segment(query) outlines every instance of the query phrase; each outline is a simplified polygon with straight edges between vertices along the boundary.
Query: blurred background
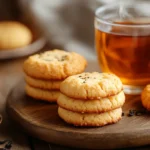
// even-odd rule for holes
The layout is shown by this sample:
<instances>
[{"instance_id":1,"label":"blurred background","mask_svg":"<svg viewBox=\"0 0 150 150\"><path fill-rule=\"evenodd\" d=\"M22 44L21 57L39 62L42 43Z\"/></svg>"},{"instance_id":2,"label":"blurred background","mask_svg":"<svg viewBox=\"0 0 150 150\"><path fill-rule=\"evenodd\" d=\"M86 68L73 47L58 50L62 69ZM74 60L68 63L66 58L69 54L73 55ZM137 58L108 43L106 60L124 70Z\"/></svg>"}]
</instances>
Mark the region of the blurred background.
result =
<instances>
[{"instance_id":1,"label":"blurred background","mask_svg":"<svg viewBox=\"0 0 150 150\"><path fill-rule=\"evenodd\" d=\"M83 55L88 59L96 59L95 53L94 42L94 13L97 7L107 4L124 1L132 2L130 0L75 0L52 0L54 1L48 0L0 0L0 9L1 11L0 16L0 20L15 20L20 21L27 25L32 31L35 41L42 37L46 37L47 43L49 49L58 48L70 51L75 51ZM43 46L44 41L39 41L41 42L29 49L34 49L40 50ZM131 0L133 1L139 1L137 0ZM34 53L37 50L33 50Z\"/></svg>"},{"instance_id":2,"label":"blurred background","mask_svg":"<svg viewBox=\"0 0 150 150\"><path fill-rule=\"evenodd\" d=\"M34 35L35 39L40 36L46 37L48 47L49 49L58 48L70 51L75 51L83 55L88 59L95 59L94 36L94 12L97 7L109 3L116 1L114 0L81 0L83 1L77 0L52 0L54 1L46 0L0 0L0 8L1 12L0 19L1 21L6 20L15 20L20 21L29 26L29 27Z\"/></svg>"}]
</instances>

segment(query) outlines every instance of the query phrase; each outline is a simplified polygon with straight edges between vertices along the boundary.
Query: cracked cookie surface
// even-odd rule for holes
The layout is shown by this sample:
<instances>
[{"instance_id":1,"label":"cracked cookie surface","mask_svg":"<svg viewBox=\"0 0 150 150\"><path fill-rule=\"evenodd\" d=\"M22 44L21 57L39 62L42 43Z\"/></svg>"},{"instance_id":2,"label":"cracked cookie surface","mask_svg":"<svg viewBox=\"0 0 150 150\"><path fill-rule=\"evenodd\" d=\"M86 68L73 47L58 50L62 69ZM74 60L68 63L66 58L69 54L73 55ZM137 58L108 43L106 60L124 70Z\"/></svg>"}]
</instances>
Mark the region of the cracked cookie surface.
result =
<instances>
[{"instance_id":1,"label":"cracked cookie surface","mask_svg":"<svg viewBox=\"0 0 150 150\"><path fill-rule=\"evenodd\" d=\"M83 113L100 113L112 110L117 108L122 107L125 101L125 96L123 91L118 94L117 95L106 98L103 98L99 100L92 99L94 100L88 100L74 99L64 95L65 94L60 94L59 98L58 96L57 104L61 107L68 110Z\"/></svg>"},{"instance_id":2,"label":"cracked cookie surface","mask_svg":"<svg viewBox=\"0 0 150 150\"><path fill-rule=\"evenodd\" d=\"M150 84L146 86L143 91L141 97L142 103L145 108L150 111Z\"/></svg>"},{"instance_id":3,"label":"cracked cookie surface","mask_svg":"<svg viewBox=\"0 0 150 150\"><path fill-rule=\"evenodd\" d=\"M27 84L26 83L25 91L26 89L26 94L30 96L35 99L43 100L51 102L56 102L58 97L60 93L59 91L55 90L52 91L48 90L44 90L37 88L35 88Z\"/></svg>"},{"instance_id":4,"label":"cracked cookie surface","mask_svg":"<svg viewBox=\"0 0 150 150\"><path fill-rule=\"evenodd\" d=\"M47 51L43 53L34 55L29 57L24 63L24 67L23 67L26 74L32 77L42 79L54 79L59 80L64 79L71 75L78 74L84 71L85 68L87 64L87 62L84 57L74 52L68 52L61 50L59 50L55 49L57 50Z\"/></svg>"},{"instance_id":5,"label":"cracked cookie surface","mask_svg":"<svg viewBox=\"0 0 150 150\"><path fill-rule=\"evenodd\" d=\"M121 81L117 76L113 74L105 73L92 72L92 73L85 72L80 74L71 76L66 79L61 83L60 87L60 91L65 95L69 97L80 99L100 99L106 97L112 96L117 94L121 92L123 88L122 82Z\"/></svg>"},{"instance_id":6,"label":"cracked cookie surface","mask_svg":"<svg viewBox=\"0 0 150 150\"><path fill-rule=\"evenodd\" d=\"M89 113L91 114L83 113L79 113L67 110L60 107L58 109L58 113L61 118L66 122L70 124L72 124L76 126L103 126L109 124L115 123L119 121L122 117L122 110L121 108L117 108L117 109L102 113Z\"/></svg>"}]
</instances>

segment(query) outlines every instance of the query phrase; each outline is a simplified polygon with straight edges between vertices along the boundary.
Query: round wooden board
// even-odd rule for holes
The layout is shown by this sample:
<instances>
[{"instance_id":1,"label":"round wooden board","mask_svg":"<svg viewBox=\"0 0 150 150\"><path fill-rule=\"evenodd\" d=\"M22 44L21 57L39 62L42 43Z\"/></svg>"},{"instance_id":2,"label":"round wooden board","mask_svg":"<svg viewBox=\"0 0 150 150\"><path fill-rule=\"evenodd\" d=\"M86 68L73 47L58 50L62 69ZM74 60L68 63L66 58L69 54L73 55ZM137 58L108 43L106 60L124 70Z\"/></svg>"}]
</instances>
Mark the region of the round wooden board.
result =
<instances>
[{"instance_id":1,"label":"round wooden board","mask_svg":"<svg viewBox=\"0 0 150 150\"><path fill-rule=\"evenodd\" d=\"M11 118L15 120L24 130L33 136L40 139L53 143L61 145L90 149L107 149L138 146L146 145L150 143L150 118L149 114L142 116L138 116L128 117L127 114L130 109L140 109L142 108L139 96L126 96L126 102L123 108L125 115L122 120L115 124L109 125L102 127L92 128L76 127L69 125L59 118L57 111L57 104L51 104L46 102L35 100L25 95L24 86L24 82L22 81L13 89L8 98L7 105L7 111Z\"/></svg>"}]
</instances>

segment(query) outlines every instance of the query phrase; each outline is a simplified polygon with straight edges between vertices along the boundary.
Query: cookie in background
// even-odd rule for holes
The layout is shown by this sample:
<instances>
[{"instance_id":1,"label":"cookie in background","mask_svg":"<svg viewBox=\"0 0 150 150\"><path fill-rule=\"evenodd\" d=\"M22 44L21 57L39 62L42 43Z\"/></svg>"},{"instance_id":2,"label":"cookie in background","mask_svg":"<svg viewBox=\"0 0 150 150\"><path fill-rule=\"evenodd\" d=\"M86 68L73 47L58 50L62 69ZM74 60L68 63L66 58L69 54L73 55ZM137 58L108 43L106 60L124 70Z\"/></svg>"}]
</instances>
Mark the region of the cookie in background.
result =
<instances>
[{"instance_id":1,"label":"cookie in background","mask_svg":"<svg viewBox=\"0 0 150 150\"><path fill-rule=\"evenodd\" d=\"M16 48L20 48L28 45L32 42L33 36L31 30L25 25L19 22L15 21L1 21L0 24L0 50L12 50Z\"/></svg>"},{"instance_id":2,"label":"cookie in background","mask_svg":"<svg viewBox=\"0 0 150 150\"><path fill-rule=\"evenodd\" d=\"M27 86L26 87L26 94L34 98L51 102L56 102L60 92L59 90L61 82L69 76L81 73L86 69L87 63L86 59L82 56L74 52L67 52L62 50L54 49L56 50L52 50L30 56L24 63L24 64L23 68L26 75L25 78Z\"/></svg>"}]
</instances>

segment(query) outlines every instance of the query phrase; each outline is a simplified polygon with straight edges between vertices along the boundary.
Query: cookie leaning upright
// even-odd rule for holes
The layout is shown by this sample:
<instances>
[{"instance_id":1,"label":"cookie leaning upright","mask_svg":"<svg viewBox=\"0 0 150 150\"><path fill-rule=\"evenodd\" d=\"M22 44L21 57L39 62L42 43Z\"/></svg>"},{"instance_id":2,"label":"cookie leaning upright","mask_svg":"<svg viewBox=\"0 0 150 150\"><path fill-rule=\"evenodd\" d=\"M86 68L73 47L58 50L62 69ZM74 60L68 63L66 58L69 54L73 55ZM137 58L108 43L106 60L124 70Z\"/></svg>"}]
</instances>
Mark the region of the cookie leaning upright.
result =
<instances>
[{"instance_id":1,"label":"cookie leaning upright","mask_svg":"<svg viewBox=\"0 0 150 150\"><path fill-rule=\"evenodd\" d=\"M76 75L71 76L66 79L62 82L60 86L60 90L61 94L58 98L57 102L59 106L58 109L58 113L61 118L66 122L70 124L72 124L76 126L103 126L109 124L118 122L122 117L122 108L121 108L125 102L125 96L123 90L123 86L121 80L116 76L112 74L106 73L102 73L95 72L91 73L83 73Z\"/></svg>"},{"instance_id":2,"label":"cookie leaning upright","mask_svg":"<svg viewBox=\"0 0 150 150\"><path fill-rule=\"evenodd\" d=\"M54 50L52 51L48 51L44 53L40 54L37 54L30 57L25 61L24 66L24 70L26 74L30 76L35 78L46 79L55 79L59 80L64 79L71 75L77 74L83 72L87 64L87 61L80 55L74 52L67 52L60 50Z\"/></svg>"},{"instance_id":3,"label":"cookie leaning upright","mask_svg":"<svg viewBox=\"0 0 150 150\"><path fill-rule=\"evenodd\" d=\"M54 50L52 51L47 51L43 53L30 56L24 63L24 64L23 68L26 75L25 78L26 84L27 82L26 88L26 92L27 94L35 99L38 99L47 101L52 102L56 102L57 99L60 93L60 90L59 92L61 82L66 78L71 75L75 75L75 74L83 72L85 68L87 63L84 57L83 57L76 53L72 52L68 52L60 50Z\"/></svg>"}]
</instances>

